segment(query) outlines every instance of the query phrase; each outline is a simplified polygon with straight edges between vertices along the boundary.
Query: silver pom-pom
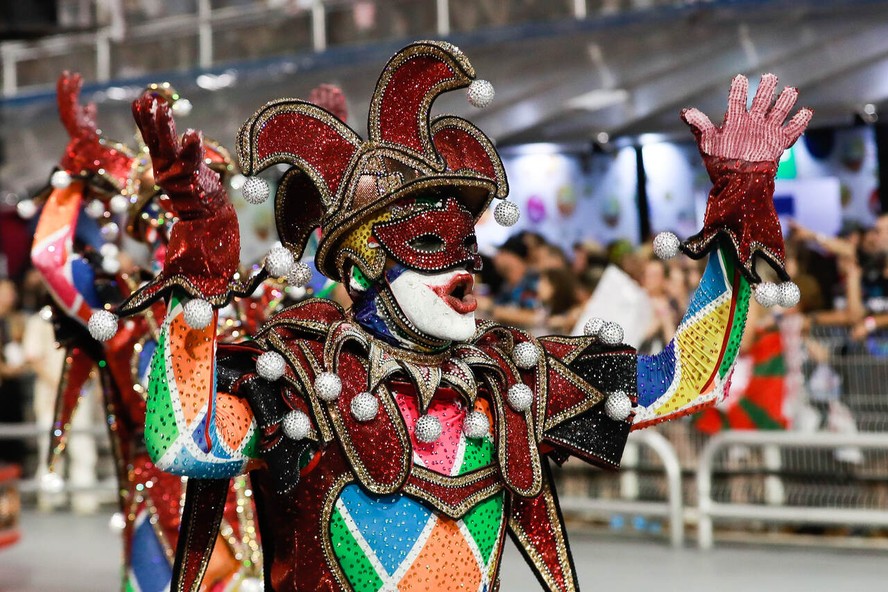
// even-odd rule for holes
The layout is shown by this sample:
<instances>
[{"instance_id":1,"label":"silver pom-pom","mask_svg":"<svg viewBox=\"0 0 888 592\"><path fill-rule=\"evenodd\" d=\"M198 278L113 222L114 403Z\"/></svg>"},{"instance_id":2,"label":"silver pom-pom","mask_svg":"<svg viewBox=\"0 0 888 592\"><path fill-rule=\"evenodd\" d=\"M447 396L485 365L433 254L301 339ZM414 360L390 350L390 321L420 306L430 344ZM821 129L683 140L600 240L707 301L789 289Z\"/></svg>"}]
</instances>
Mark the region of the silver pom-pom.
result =
<instances>
[{"instance_id":1,"label":"silver pom-pom","mask_svg":"<svg viewBox=\"0 0 888 592\"><path fill-rule=\"evenodd\" d=\"M623 421L627 419L631 411L632 403L630 398L625 392L617 391L609 395L605 402L605 413L612 419L619 421Z\"/></svg>"},{"instance_id":2,"label":"silver pom-pom","mask_svg":"<svg viewBox=\"0 0 888 592\"><path fill-rule=\"evenodd\" d=\"M109 202L109 206L112 213L117 214L121 214L126 213L129 208L130 202L128 198L120 194L116 194Z\"/></svg>"},{"instance_id":3,"label":"silver pom-pom","mask_svg":"<svg viewBox=\"0 0 888 592\"><path fill-rule=\"evenodd\" d=\"M673 232L661 232L654 237L653 244L653 251L658 258L665 260L673 258L678 254L680 245L680 239Z\"/></svg>"},{"instance_id":4,"label":"silver pom-pom","mask_svg":"<svg viewBox=\"0 0 888 592\"><path fill-rule=\"evenodd\" d=\"M119 249L117 245L113 243L105 243L100 247L99 251L101 255L105 258L110 258L117 257L119 253Z\"/></svg>"},{"instance_id":5,"label":"silver pom-pom","mask_svg":"<svg viewBox=\"0 0 888 592\"><path fill-rule=\"evenodd\" d=\"M354 397L351 402L350 409L352 414L357 421L362 422L368 422L375 418L378 412L379 404L378 400L375 396L368 392L363 392Z\"/></svg>"},{"instance_id":6,"label":"silver pom-pom","mask_svg":"<svg viewBox=\"0 0 888 592\"><path fill-rule=\"evenodd\" d=\"M241 191L245 200L250 203L256 205L263 203L267 200L270 194L270 189L266 180L260 177L248 177L244 182Z\"/></svg>"},{"instance_id":7,"label":"silver pom-pom","mask_svg":"<svg viewBox=\"0 0 888 592\"><path fill-rule=\"evenodd\" d=\"M101 200L95 199L88 203L85 207L85 211L89 217L96 219L101 218L104 214L106 210L104 203Z\"/></svg>"},{"instance_id":8,"label":"silver pom-pom","mask_svg":"<svg viewBox=\"0 0 888 592\"><path fill-rule=\"evenodd\" d=\"M792 281L782 282L779 286L778 303L782 308L791 308L797 305L801 296L799 287Z\"/></svg>"},{"instance_id":9,"label":"silver pom-pom","mask_svg":"<svg viewBox=\"0 0 888 592\"><path fill-rule=\"evenodd\" d=\"M515 346L512 353L513 360L518 367L524 369L535 367L538 362L540 354L539 348L531 342L522 342Z\"/></svg>"},{"instance_id":10,"label":"silver pom-pom","mask_svg":"<svg viewBox=\"0 0 888 592\"><path fill-rule=\"evenodd\" d=\"M41 476L39 483L39 487L41 492L49 494L57 494L63 491L65 487L64 479L61 476L54 472L49 472Z\"/></svg>"},{"instance_id":11,"label":"silver pom-pom","mask_svg":"<svg viewBox=\"0 0 888 592\"><path fill-rule=\"evenodd\" d=\"M470 84L467 90L467 98L469 103L474 107L483 109L491 104L495 96L495 90L492 84L488 80L477 79Z\"/></svg>"},{"instance_id":12,"label":"silver pom-pom","mask_svg":"<svg viewBox=\"0 0 888 592\"><path fill-rule=\"evenodd\" d=\"M111 256L102 258L101 266L104 272L110 275L115 275L119 272L121 268L121 264L119 260L114 256Z\"/></svg>"},{"instance_id":13,"label":"silver pom-pom","mask_svg":"<svg viewBox=\"0 0 888 592\"><path fill-rule=\"evenodd\" d=\"M114 241L118 239L120 232L119 226L114 222L109 222L101 227L100 233L102 237L105 241Z\"/></svg>"},{"instance_id":14,"label":"silver pom-pom","mask_svg":"<svg viewBox=\"0 0 888 592\"><path fill-rule=\"evenodd\" d=\"M238 592L262 592L264 589L264 583L259 579L255 577L245 577L237 586L236 588Z\"/></svg>"},{"instance_id":15,"label":"silver pom-pom","mask_svg":"<svg viewBox=\"0 0 888 592\"><path fill-rule=\"evenodd\" d=\"M283 277L288 275L294 264L294 256L290 250L282 246L275 246L269 252L265 261L265 267L272 277Z\"/></svg>"},{"instance_id":16,"label":"silver pom-pom","mask_svg":"<svg viewBox=\"0 0 888 592\"><path fill-rule=\"evenodd\" d=\"M510 227L516 224L520 217L520 211L518 206L514 203L510 201L502 200L497 205L494 210L494 220L500 225L506 227Z\"/></svg>"},{"instance_id":17,"label":"silver pom-pom","mask_svg":"<svg viewBox=\"0 0 888 592\"><path fill-rule=\"evenodd\" d=\"M118 326L118 317L107 310L98 310L92 314L88 322L88 330L91 336L98 341L108 341L116 334Z\"/></svg>"},{"instance_id":18,"label":"silver pom-pom","mask_svg":"<svg viewBox=\"0 0 888 592\"><path fill-rule=\"evenodd\" d=\"M64 170L58 170L52 173L50 181L51 186L56 189L63 189L69 187L72 181L71 174Z\"/></svg>"},{"instance_id":19,"label":"silver pom-pom","mask_svg":"<svg viewBox=\"0 0 888 592\"><path fill-rule=\"evenodd\" d=\"M287 276L287 281L291 286L298 287L303 287L308 284L312 276L312 271L309 265L303 262L299 261L292 266Z\"/></svg>"},{"instance_id":20,"label":"silver pom-pom","mask_svg":"<svg viewBox=\"0 0 888 592\"><path fill-rule=\"evenodd\" d=\"M754 294L755 300L762 306L768 308L772 307L778 304L780 296L780 289L777 284L769 282L762 282L756 286Z\"/></svg>"},{"instance_id":21,"label":"silver pom-pom","mask_svg":"<svg viewBox=\"0 0 888 592\"><path fill-rule=\"evenodd\" d=\"M464 434L469 438L476 439L486 437L490 431L490 422L486 414L480 411L471 411L466 416L464 421L463 430Z\"/></svg>"},{"instance_id":22,"label":"silver pom-pom","mask_svg":"<svg viewBox=\"0 0 888 592\"><path fill-rule=\"evenodd\" d=\"M507 395L508 402L513 409L519 412L527 411L531 407L533 400L533 392L530 387L522 383L518 383L509 388Z\"/></svg>"},{"instance_id":23,"label":"silver pom-pom","mask_svg":"<svg viewBox=\"0 0 888 592\"><path fill-rule=\"evenodd\" d=\"M37 207L32 200L26 199L21 201L16 204L16 209L18 216L25 220L30 219L35 215L37 211Z\"/></svg>"},{"instance_id":24,"label":"silver pom-pom","mask_svg":"<svg viewBox=\"0 0 888 592\"><path fill-rule=\"evenodd\" d=\"M436 417L431 415L424 415L418 419L415 428L415 436L419 442L428 443L433 443L439 439L443 430L440 420Z\"/></svg>"},{"instance_id":25,"label":"silver pom-pom","mask_svg":"<svg viewBox=\"0 0 888 592\"><path fill-rule=\"evenodd\" d=\"M598 337L598 335L605 323L603 319L596 317L588 319L584 325L584 334L587 336Z\"/></svg>"},{"instance_id":26,"label":"silver pom-pom","mask_svg":"<svg viewBox=\"0 0 888 592\"><path fill-rule=\"evenodd\" d=\"M108 527L112 532L121 532L125 529L126 525L126 521L123 512L114 512L109 520Z\"/></svg>"},{"instance_id":27,"label":"silver pom-pom","mask_svg":"<svg viewBox=\"0 0 888 592\"><path fill-rule=\"evenodd\" d=\"M285 360L281 355L273 351L266 351L257 358L256 365L256 369L259 376L269 381L276 381L284 375L285 371Z\"/></svg>"},{"instance_id":28,"label":"silver pom-pom","mask_svg":"<svg viewBox=\"0 0 888 592\"><path fill-rule=\"evenodd\" d=\"M184 98L180 98L174 102L171 108L174 115L183 117L188 116L192 112L193 106L190 100Z\"/></svg>"},{"instance_id":29,"label":"silver pom-pom","mask_svg":"<svg viewBox=\"0 0 888 592\"><path fill-rule=\"evenodd\" d=\"M315 391L320 399L327 401L334 401L340 396L342 388L341 380L338 375L330 372L321 372L316 378L314 384Z\"/></svg>"},{"instance_id":30,"label":"silver pom-pom","mask_svg":"<svg viewBox=\"0 0 888 592\"><path fill-rule=\"evenodd\" d=\"M214 316L213 306L207 301L202 299L191 299L183 306L184 314L184 321L191 328L200 330L208 327L213 320Z\"/></svg>"},{"instance_id":31,"label":"silver pom-pom","mask_svg":"<svg viewBox=\"0 0 888 592\"><path fill-rule=\"evenodd\" d=\"M304 412L297 410L293 410L285 415L282 422L282 429L287 438L298 441L304 439L310 434L311 424L309 417Z\"/></svg>"},{"instance_id":32,"label":"silver pom-pom","mask_svg":"<svg viewBox=\"0 0 888 592\"><path fill-rule=\"evenodd\" d=\"M605 322L598 333L599 338L602 343L609 345L616 345L622 343L624 336L624 332L622 328L619 324L612 322Z\"/></svg>"}]
</instances>

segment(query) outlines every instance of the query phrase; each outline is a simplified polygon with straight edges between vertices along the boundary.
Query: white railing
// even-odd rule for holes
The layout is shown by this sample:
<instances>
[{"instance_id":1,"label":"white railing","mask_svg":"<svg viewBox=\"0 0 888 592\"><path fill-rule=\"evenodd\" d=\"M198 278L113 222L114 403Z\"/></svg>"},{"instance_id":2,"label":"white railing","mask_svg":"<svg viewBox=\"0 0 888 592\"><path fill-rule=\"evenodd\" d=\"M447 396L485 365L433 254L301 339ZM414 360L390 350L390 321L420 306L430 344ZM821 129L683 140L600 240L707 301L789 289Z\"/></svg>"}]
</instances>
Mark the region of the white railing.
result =
<instances>
[{"instance_id":1,"label":"white railing","mask_svg":"<svg viewBox=\"0 0 888 592\"><path fill-rule=\"evenodd\" d=\"M888 526L888 509L877 509L830 507L811 507L731 503L717 502L712 497L713 472L718 455L727 447L735 445L753 447L757 446L796 449L834 449L850 447L888 451L888 433L853 433L845 434L822 432L811 433L762 431L731 431L721 433L710 439L701 453L697 473L698 515L698 544L701 549L711 549L713 545L713 519L743 519L777 523L791 523L835 525Z\"/></svg>"},{"instance_id":2,"label":"white railing","mask_svg":"<svg viewBox=\"0 0 888 592\"><path fill-rule=\"evenodd\" d=\"M560 501L563 510L585 514L626 513L666 517L669 521L671 544L676 548L684 545L684 529L681 472L681 467L674 448L665 437L655 430L649 429L630 433L629 443L644 446L652 450L662 463L667 485L667 498L665 502L622 499L600 499L576 496L562 497Z\"/></svg>"}]
</instances>

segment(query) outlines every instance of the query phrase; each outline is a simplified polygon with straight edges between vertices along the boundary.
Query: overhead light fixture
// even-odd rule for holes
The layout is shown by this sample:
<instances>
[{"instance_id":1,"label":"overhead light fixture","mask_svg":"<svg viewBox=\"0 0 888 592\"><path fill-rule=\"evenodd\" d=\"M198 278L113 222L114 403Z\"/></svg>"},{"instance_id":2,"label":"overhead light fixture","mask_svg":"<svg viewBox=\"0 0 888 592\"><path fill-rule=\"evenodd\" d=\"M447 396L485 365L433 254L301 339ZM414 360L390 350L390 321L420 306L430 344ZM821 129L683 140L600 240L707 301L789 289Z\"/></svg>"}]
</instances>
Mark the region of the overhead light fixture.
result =
<instances>
[{"instance_id":1,"label":"overhead light fixture","mask_svg":"<svg viewBox=\"0 0 888 592\"><path fill-rule=\"evenodd\" d=\"M598 89L575 97L566 101L565 106L572 109L583 110L592 112L601 110L610 107L622 104L628 101L630 94L626 89Z\"/></svg>"}]
</instances>

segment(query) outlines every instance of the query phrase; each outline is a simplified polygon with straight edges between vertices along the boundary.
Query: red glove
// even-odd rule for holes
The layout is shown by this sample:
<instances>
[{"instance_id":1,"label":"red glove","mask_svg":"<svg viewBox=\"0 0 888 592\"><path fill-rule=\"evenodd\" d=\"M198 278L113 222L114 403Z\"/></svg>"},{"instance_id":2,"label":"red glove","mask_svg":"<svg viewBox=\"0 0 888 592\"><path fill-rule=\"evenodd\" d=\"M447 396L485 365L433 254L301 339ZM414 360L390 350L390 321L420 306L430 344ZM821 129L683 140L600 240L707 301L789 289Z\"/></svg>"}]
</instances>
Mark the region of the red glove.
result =
<instances>
[{"instance_id":1,"label":"red glove","mask_svg":"<svg viewBox=\"0 0 888 592\"><path fill-rule=\"evenodd\" d=\"M683 251L695 258L701 258L718 243L717 239L722 236L730 242L740 264L741 270L751 282L760 281L754 267L755 256L766 259L783 279L789 279L784 267L785 253L780 222L773 205L774 179L779 158L802 134L814 113L805 107L783 125L797 99L798 91L792 87L785 89L771 106L778 78L771 74L764 74L751 106L747 111L748 80L743 76L734 77L729 95L727 112L721 127L716 127L705 114L696 109L685 109L680 116L691 127L713 184L708 200L703 230L683 243Z\"/></svg>"},{"instance_id":2,"label":"red glove","mask_svg":"<svg viewBox=\"0 0 888 592\"><path fill-rule=\"evenodd\" d=\"M133 114L144 141L151 154L155 180L170 199L170 209L178 219L172 229L163 270L158 278L137 292L120 307L120 312L127 314L142 309L174 286L181 287L194 297L207 300L217 306L225 305L230 296L232 278L238 266L240 248L238 223L235 211L221 183L219 175L208 167L205 161L201 133L188 129L180 143L170 108L166 102L147 94L133 102Z\"/></svg>"},{"instance_id":3,"label":"red glove","mask_svg":"<svg viewBox=\"0 0 888 592\"><path fill-rule=\"evenodd\" d=\"M110 142L103 142L96 125L96 110L94 104L80 105L79 98L82 81L80 75L64 71L57 83L57 99L60 118L71 139L60 162L60 167L75 176L86 175L98 175L118 192L124 188L130 173L133 156L125 146Z\"/></svg>"}]
</instances>

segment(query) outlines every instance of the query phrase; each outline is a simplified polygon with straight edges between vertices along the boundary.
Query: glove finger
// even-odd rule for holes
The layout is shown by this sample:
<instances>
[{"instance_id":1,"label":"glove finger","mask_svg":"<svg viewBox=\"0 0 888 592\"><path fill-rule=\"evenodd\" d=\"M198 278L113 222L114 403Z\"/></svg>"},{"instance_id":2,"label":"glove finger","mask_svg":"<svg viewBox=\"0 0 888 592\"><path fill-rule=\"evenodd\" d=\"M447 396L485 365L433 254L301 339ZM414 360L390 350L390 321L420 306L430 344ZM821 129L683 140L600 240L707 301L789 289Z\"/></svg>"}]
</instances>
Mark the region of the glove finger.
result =
<instances>
[{"instance_id":1,"label":"glove finger","mask_svg":"<svg viewBox=\"0 0 888 592\"><path fill-rule=\"evenodd\" d=\"M756 94L753 99L750 109L750 114L754 114L761 117L765 117L771 105L777 84L778 80L774 74L768 73L762 75Z\"/></svg>"},{"instance_id":2,"label":"glove finger","mask_svg":"<svg viewBox=\"0 0 888 592\"><path fill-rule=\"evenodd\" d=\"M768 121L776 125L782 125L796 101L798 96L798 90L793 87L786 87L779 96L773 108L767 117Z\"/></svg>"},{"instance_id":3,"label":"glove finger","mask_svg":"<svg viewBox=\"0 0 888 592\"><path fill-rule=\"evenodd\" d=\"M716 127L706 115L696 108L691 108L681 111L681 117L684 122L691 127L697 137L705 138L716 131Z\"/></svg>"},{"instance_id":4,"label":"glove finger","mask_svg":"<svg viewBox=\"0 0 888 592\"><path fill-rule=\"evenodd\" d=\"M748 81L746 77L742 75L737 75L732 81L728 99L728 106L724 121L725 123L737 121L746 113L746 108L748 92Z\"/></svg>"},{"instance_id":5,"label":"glove finger","mask_svg":"<svg viewBox=\"0 0 888 592\"><path fill-rule=\"evenodd\" d=\"M784 147L787 148L793 144L806 129L813 115L813 110L806 107L800 110L787 124L784 128Z\"/></svg>"}]
</instances>

